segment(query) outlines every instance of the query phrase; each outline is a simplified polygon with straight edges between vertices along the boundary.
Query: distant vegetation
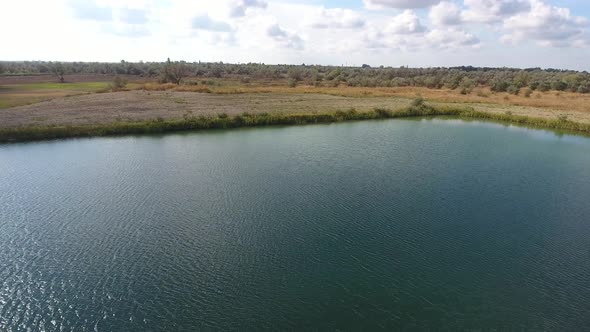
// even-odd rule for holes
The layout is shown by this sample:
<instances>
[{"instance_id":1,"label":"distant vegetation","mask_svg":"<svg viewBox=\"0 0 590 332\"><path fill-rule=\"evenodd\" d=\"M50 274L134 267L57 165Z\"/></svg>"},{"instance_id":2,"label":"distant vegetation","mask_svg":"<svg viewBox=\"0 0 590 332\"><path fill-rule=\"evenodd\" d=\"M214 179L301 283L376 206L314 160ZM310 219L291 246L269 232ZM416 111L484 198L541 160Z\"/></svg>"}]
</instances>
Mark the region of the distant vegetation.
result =
<instances>
[{"instance_id":1,"label":"distant vegetation","mask_svg":"<svg viewBox=\"0 0 590 332\"><path fill-rule=\"evenodd\" d=\"M170 83L178 85L193 78L232 78L246 84L253 80L263 80L267 81L282 80L286 86L294 87L301 83L307 85L333 87L342 85L356 87L423 87L435 89L445 88L458 89L463 94L470 94L477 86L487 86L494 92L506 92L516 95L523 94L529 96L535 91L546 91L551 90L590 93L590 73L565 70L532 68L524 69L502 68L479 68L470 66L447 68L431 68L385 67L373 68L367 65L360 67L348 67L305 65L269 65L253 63L245 64L235 64L168 61L162 63L152 62L87 63L83 62L62 63L37 61L33 62L0 62L0 75L27 75L44 74L57 76L57 81L64 82L64 75L77 74L129 75L157 79L162 83Z\"/></svg>"}]
</instances>

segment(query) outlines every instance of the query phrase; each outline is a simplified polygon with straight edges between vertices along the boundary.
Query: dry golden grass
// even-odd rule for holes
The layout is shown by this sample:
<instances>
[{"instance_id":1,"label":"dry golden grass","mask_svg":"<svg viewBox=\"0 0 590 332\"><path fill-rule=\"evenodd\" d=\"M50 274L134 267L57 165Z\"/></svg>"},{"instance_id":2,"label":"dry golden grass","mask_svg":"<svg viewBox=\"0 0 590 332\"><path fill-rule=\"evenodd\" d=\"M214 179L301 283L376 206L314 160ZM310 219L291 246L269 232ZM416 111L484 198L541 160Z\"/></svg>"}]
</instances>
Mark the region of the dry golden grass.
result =
<instances>
[{"instance_id":1,"label":"dry golden grass","mask_svg":"<svg viewBox=\"0 0 590 332\"><path fill-rule=\"evenodd\" d=\"M454 90L446 89L431 89L420 87L397 87L393 88L381 87L374 88L360 87L350 87L342 85L335 87L301 85L291 88L279 82L270 82L250 84L243 84L237 81L218 80L215 85L182 85L150 83L134 85L131 89L154 91L164 91L169 90L187 92L202 92L218 94L241 94L266 93L289 94L321 94L345 97L396 97L413 98L420 96L431 101L443 103L492 104L511 106L520 106L551 109L561 111L590 112L590 94L551 91L547 92L535 92L529 97L525 97L523 93L516 95L505 93L496 93L485 87L476 88L469 94L461 94L459 89Z\"/></svg>"},{"instance_id":2,"label":"dry golden grass","mask_svg":"<svg viewBox=\"0 0 590 332\"><path fill-rule=\"evenodd\" d=\"M43 83L13 84L0 86L0 113L0 126L27 125L34 123L92 123L116 120L120 118L128 120L145 120L153 117L172 118L182 117L183 112L189 111L201 114L248 112L300 112L304 113L354 108L358 110L370 110L377 107L394 109L406 105L417 96L423 97L430 103L440 106L457 105L471 107L477 111L499 114L510 114L552 119L567 116L569 120L590 124L590 94L583 94L564 92L534 92L527 99L523 92L517 96L506 93L494 93L485 87L478 87L469 94L461 94L460 90L419 88L415 87L373 88L340 86L316 86L301 84L293 88L288 87L286 80L258 80L247 84L237 79L202 79L190 78L184 85L162 84L153 81L133 81L121 92L102 95L94 92L110 92L107 82L84 82L67 84ZM34 104L46 100L52 101L16 109L14 106ZM61 98L80 94L89 94L88 96Z\"/></svg>"},{"instance_id":3,"label":"dry golden grass","mask_svg":"<svg viewBox=\"0 0 590 332\"><path fill-rule=\"evenodd\" d=\"M0 109L36 103L47 100L69 96L93 93L105 88L109 82L81 82L75 83L31 82L33 83L15 84L5 84L0 86Z\"/></svg>"},{"instance_id":4,"label":"dry golden grass","mask_svg":"<svg viewBox=\"0 0 590 332\"><path fill-rule=\"evenodd\" d=\"M65 98L58 98L40 103L0 110L0 128L29 126L62 125L84 125L125 121L142 121L160 118L168 120L181 119L186 115L199 116L209 116L223 113L233 116L247 112L251 114L275 113L290 114L312 114L320 112L333 112L352 109L359 111L371 111L377 108L396 110L410 105L411 100L403 98L352 98L332 96L323 94L282 94L278 93L268 94L255 93L251 94L230 94L198 93L178 91L146 91L138 90L85 95Z\"/></svg>"}]
</instances>

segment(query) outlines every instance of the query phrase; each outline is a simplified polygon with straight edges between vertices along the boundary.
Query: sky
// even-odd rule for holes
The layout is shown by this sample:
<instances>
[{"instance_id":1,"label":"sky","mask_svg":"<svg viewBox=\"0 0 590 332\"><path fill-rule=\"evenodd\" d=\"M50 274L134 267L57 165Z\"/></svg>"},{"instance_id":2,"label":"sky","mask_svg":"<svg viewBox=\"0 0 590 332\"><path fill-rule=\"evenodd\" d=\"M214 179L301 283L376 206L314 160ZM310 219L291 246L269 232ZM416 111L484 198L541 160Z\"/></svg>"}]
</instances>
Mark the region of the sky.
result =
<instances>
[{"instance_id":1,"label":"sky","mask_svg":"<svg viewBox=\"0 0 590 332\"><path fill-rule=\"evenodd\" d=\"M0 51L0 60L95 61L163 61L169 57L174 60L239 63L353 65L429 67L470 65L483 66L533 67L590 70L590 1L582 0L186 0L4 0L2 7L3 14L0 23L3 45Z\"/></svg>"}]
</instances>

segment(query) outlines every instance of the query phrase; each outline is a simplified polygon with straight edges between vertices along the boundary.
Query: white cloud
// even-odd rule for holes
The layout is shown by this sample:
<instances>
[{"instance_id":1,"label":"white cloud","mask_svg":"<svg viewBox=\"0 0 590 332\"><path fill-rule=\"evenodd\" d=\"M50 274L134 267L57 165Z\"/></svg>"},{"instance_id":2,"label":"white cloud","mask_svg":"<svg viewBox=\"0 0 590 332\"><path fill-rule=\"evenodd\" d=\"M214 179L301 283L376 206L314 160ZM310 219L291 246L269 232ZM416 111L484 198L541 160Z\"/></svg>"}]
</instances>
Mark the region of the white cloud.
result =
<instances>
[{"instance_id":1,"label":"white cloud","mask_svg":"<svg viewBox=\"0 0 590 332\"><path fill-rule=\"evenodd\" d=\"M465 5L469 8L464 13L465 20L477 23L497 23L511 16L530 10L530 0L464 0Z\"/></svg>"},{"instance_id":2,"label":"white cloud","mask_svg":"<svg viewBox=\"0 0 590 332\"><path fill-rule=\"evenodd\" d=\"M83 1L70 1L69 4L73 10L76 18L87 20L104 21L111 21L113 18L112 8L103 6L99 6L94 0L85 0Z\"/></svg>"},{"instance_id":3,"label":"white cloud","mask_svg":"<svg viewBox=\"0 0 590 332\"><path fill-rule=\"evenodd\" d=\"M230 3L230 15L233 17L241 17L245 16L248 9L257 8L263 8L261 9L267 8L268 5L266 1L260 0L237 0Z\"/></svg>"},{"instance_id":4,"label":"white cloud","mask_svg":"<svg viewBox=\"0 0 590 332\"><path fill-rule=\"evenodd\" d=\"M366 45L370 48L395 49L412 52L428 49L454 49L477 46L481 43L477 37L458 28L440 28L429 30L421 23L417 15L412 10L407 10L400 14L394 17L389 24L380 29L373 27L369 30L365 38Z\"/></svg>"},{"instance_id":5,"label":"white cloud","mask_svg":"<svg viewBox=\"0 0 590 332\"><path fill-rule=\"evenodd\" d=\"M429 32L426 36L427 41L434 47L444 49L455 49L465 47L476 47L480 45L480 40L475 36L462 30L455 28L447 28L445 29L436 29Z\"/></svg>"},{"instance_id":6,"label":"white cloud","mask_svg":"<svg viewBox=\"0 0 590 332\"><path fill-rule=\"evenodd\" d=\"M463 23L461 10L459 6L452 2L448 1L444 1L436 5L431 8L429 15L430 20L434 25L439 26L448 26L459 25Z\"/></svg>"},{"instance_id":7,"label":"white cloud","mask_svg":"<svg viewBox=\"0 0 590 332\"><path fill-rule=\"evenodd\" d=\"M412 34L421 33L427 30L421 23L419 18L413 11L409 10L405 10L404 12L394 17L390 23L385 27L385 33L398 35L399 34L405 35L406 34Z\"/></svg>"},{"instance_id":8,"label":"white cloud","mask_svg":"<svg viewBox=\"0 0 590 332\"><path fill-rule=\"evenodd\" d=\"M300 50L304 48L304 42L302 38L298 34L291 32L287 31L282 28L277 24L273 24L267 28L267 35L276 41L284 47L294 49Z\"/></svg>"},{"instance_id":9,"label":"white cloud","mask_svg":"<svg viewBox=\"0 0 590 332\"><path fill-rule=\"evenodd\" d=\"M442 0L364 0L364 3L367 8L372 9L386 8L409 9L426 8L436 4Z\"/></svg>"},{"instance_id":10,"label":"white cloud","mask_svg":"<svg viewBox=\"0 0 590 332\"><path fill-rule=\"evenodd\" d=\"M366 21L358 13L349 9L334 8L334 9L323 9L312 19L311 26L317 29L357 29L365 27Z\"/></svg>"},{"instance_id":11,"label":"white cloud","mask_svg":"<svg viewBox=\"0 0 590 332\"><path fill-rule=\"evenodd\" d=\"M121 37L128 37L133 38L146 37L152 35L149 29L142 25L126 24L121 24L104 25L103 28L104 31L115 35Z\"/></svg>"},{"instance_id":12,"label":"white cloud","mask_svg":"<svg viewBox=\"0 0 590 332\"><path fill-rule=\"evenodd\" d=\"M526 12L518 14L509 18L505 21L503 26L508 33L502 37L503 42L513 43L530 40L535 41L544 46L566 47L569 46L581 46L588 45L587 29L589 22L587 18L572 15L569 9L552 6L540 0L532 0L530 10Z\"/></svg>"},{"instance_id":13,"label":"white cloud","mask_svg":"<svg viewBox=\"0 0 590 332\"><path fill-rule=\"evenodd\" d=\"M390 21L383 25L372 24L365 37L365 42L368 48L374 48L396 49L400 50L411 51L422 48L427 45L421 44L420 40L424 41L424 33L428 30L423 26L418 17L412 10L406 10L400 14L393 17Z\"/></svg>"},{"instance_id":14,"label":"white cloud","mask_svg":"<svg viewBox=\"0 0 590 332\"><path fill-rule=\"evenodd\" d=\"M125 8L120 10L119 15L119 20L129 24L144 24L148 22L147 12L145 10L137 9L131 9Z\"/></svg>"},{"instance_id":15,"label":"white cloud","mask_svg":"<svg viewBox=\"0 0 590 332\"><path fill-rule=\"evenodd\" d=\"M326 8L317 0L109 0L20 0L7 2L2 6L6 13L0 21L0 30L11 31L19 25L18 32L3 35L4 41L13 47L3 49L0 60L34 60L111 61L130 60L160 61L169 56L174 59L237 62L352 64L373 64L422 66L435 65L462 65L570 67L589 70L590 47L587 21L577 13L557 6L568 2L561 0L464 0L416 1L366 0L366 4L377 6L386 10L367 10L363 8ZM24 19L36 22L34 26L21 25ZM416 11L401 11L407 7L422 7ZM499 42L502 34L502 41L517 44L509 47ZM443 55L458 49L452 57ZM476 53L477 46L485 49Z\"/></svg>"},{"instance_id":16,"label":"white cloud","mask_svg":"<svg viewBox=\"0 0 590 332\"><path fill-rule=\"evenodd\" d=\"M233 29L231 27L228 23L222 21L218 21L211 18L206 14L204 15L200 15L193 18L192 23L192 28L198 30L202 30L220 32L229 32Z\"/></svg>"}]
</instances>

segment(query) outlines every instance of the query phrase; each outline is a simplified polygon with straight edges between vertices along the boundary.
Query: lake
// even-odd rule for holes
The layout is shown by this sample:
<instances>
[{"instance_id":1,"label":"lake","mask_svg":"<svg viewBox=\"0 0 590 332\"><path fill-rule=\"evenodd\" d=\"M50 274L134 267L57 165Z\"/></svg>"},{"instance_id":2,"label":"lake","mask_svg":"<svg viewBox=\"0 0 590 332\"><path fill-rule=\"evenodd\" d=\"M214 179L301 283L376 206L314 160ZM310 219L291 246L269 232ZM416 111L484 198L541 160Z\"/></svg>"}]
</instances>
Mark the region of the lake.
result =
<instances>
[{"instance_id":1,"label":"lake","mask_svg":"<svg viewBox=\"0 0 590 332\"><path fill-rule=\"evenodd\" d=\"M590 322L590 139L491 123L436 119L367 121L324 125L246 129L148 136L83 139L0 145L0 330L132 331L261 330L379 330L465 330L578 330Z\"/></svg>"}]
</instances>

